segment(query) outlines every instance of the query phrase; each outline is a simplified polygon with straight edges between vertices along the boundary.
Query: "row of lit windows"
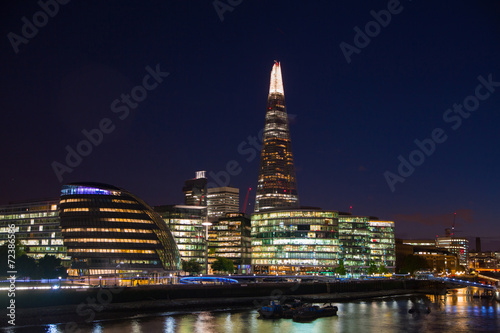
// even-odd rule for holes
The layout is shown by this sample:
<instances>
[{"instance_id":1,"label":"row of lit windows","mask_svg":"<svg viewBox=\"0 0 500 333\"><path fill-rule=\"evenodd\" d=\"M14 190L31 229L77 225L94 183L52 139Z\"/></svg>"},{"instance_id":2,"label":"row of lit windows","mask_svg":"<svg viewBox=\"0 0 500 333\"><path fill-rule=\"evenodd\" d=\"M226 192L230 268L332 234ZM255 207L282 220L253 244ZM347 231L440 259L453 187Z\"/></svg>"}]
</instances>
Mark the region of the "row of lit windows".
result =
<instances>
[{"instance_id":1,"label":"row of lit windows","mask_svg":"<svg viewBox=\"0 0 500 333\"><path fill-rule=\"evenodd\" d=\"M267 219L271 219L291 217L315 217L338 218L338 212L328 211L283 211L285 212L261 213L252 215L252 221Z\"/></svg>"},{"instance_id":2,"label":"row of lit windows","mask_svg":"<svg viewBox=\"0 0 500 333\"><path fill-rule=\"evenodd\" d=\"M112 202L117 203L135 204L137 204L137 202L129 200L117 199L112 199Z\"/></svg>"},{"instance_id":3,"label":"row of lit windows","mask_svg":"<svg viewBox=\"0 0 500 333\"><path fill-rule=\"evenodd\" d=\"M60 200L60 204L68 203L81 202L88 202L92 200L88 198L70 198L68 199L62 199Z\"/></svg>"},{"instance_id":4,"label":"row of lit windows","mask_svg":"<svg viewBox=\"0 0 500 333\"><path fill-rule=\"evenodd\" d=\"M23 245L30 246L45 245L49 245L49 240L27 239L26 240L22 240L19 242ZM51 240L50 241L50 245L64 245L62 239L53 239Z\"/></svg>"},{"instance_id":5,"label":"row of lit windows","mask_svg":"<svg viewBox=\"0 0 500 333\"><path fill-rule=\"evenodd\" d=\"M282 245L280 246L256 246L252 247L252 251L256 253L259 252L339 252L339 246L320 246L290 245Z\"/></svg>"},{"instance_id":6,"label":"row of lit windows","mask_svg":"<svg viewBox=\"0 0 500 333\"><path fill-rule=\"evenodd\" d=\"M116 208L99 208L99 211L104 212L110 212L127 213L134 213L138 214L145 213L141 210L124 209Z\"/></svg>"},{"instance_id":7,"label":"row of lit windows","mask_svg":"<svg viewBox=\"0 0 500 333\"><path fill-rule=\"evenodd\" d=\"M268 219L258 220L252 220L251 227L266 226L291 225L309 224L324 225L337 225L337 221L333 219L325 218L326 219L320 218L309 217L299 218L295 217L295 218Z\"/></svg>"},{"instance_id":8,"label":"row of lit windows","mask_svg":"<svg viewBox=\"0 0 500 333\"><path fill-rule=\"evenodd\" d=\"M107 238L69 238L64 240L66 242L72 242L85 243L89 242L96 243L106 242L119 243L136 243L155 244L159 244L159 240L137 239L129 239Z\"/></svg>"},{"instance_id":9,"label":"row of lit windows","mask_svg":"<svg viewBox=\"0 0 500 333\"><path fill-rule=\"evenodd\" d=\"M74 252L79 253L77 252L92 253L128 253L147 254L153 254L156 252L152 250L148 250L128 249L69 249L66 251L70 252Z\"/></svg>"},{"instance_id":10,"label":"row of lit windows","mask_svg":"<svg viewBox=\"0 0 500 333\"><path fill-rule=\"evenodd\" d=\"M252 259L252 264L257 265L283 265L290 266L288 265L303 266L335 266L338 262L337 258L332 258L331 260L303 259L294 259L296 258L288 259L283 258L277 259Z\"/></svg>"},{"instance_id":11,"label":"row of lit windows","mask_svg":"<svg viewBox=\"0 0 500 333\"><path fill-rule=\"evenodd\" d=\"M150 220L138 219L134 219L116 218L103 218L99 220L110 222L123 222L140 223L144 223L151 224L154 222Z\"/></svg>"},{"instance_id":12,"label":"row of lit windows","mask_svg":"<svg viewBox=\"0 0 500 333\"><path fill-rule=\"evenodd\" d=\"M21 214L0 215L0 221L3 220L11 220L20 219L35 218L44 217L57 216L57 212L38 212L40 213L22 214Z\"/></svg>"},{"instance_id":13,"label":"row of lit windows","mask_svg":"<svg viewBox=\"0 0 500 333\"><path fill-rule=\"evenodd\" d=\"M88 212L89 210L89 208L67 208L65 209L61 209L61 213L68 212Z\"/></svg>"},{"instance_id":14,"label":"row of lit windows","mask_svg":"<svg viewBox=\"0 0 500 333\"><path fill-rule=\"evenodd\" d=\"M152 233L152 231L151 230L141 229L133 229L113 228L67 228L69 229L64 229L63 232L112 232L139 233Z\"/></svg>"}]
</instances>

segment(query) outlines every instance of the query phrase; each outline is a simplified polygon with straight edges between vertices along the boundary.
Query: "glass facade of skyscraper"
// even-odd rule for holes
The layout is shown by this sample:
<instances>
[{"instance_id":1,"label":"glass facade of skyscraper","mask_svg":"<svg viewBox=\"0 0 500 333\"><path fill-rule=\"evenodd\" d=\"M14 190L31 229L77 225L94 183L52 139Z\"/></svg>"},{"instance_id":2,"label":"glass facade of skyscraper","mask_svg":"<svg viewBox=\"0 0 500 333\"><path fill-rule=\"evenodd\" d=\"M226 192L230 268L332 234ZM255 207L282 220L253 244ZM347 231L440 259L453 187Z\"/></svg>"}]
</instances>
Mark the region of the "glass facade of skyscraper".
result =
<instances>
[{"instance_id":1,"label":"glass facade of skyscraper","mask_svg":"<svg viewBox=\"0 0 500 333\"><path fill-rule=\"evenodd\" d=\"M299 207L299 202L294 164L288 120L288 116L286 111L283 84L282 80L280 63L275 62L271 74L270 87L267 104L263 137L263 145L261 153L260 165L258 181L256 193L255 212L259 212L271 209L287 209Z\"/></svg>"},{"instance_id":2,"label":"glass facade of skyscraper","mask_svg":"<svg viewBox=\"0 0 500 333\"><path fill-rule=\"evenodd\" d=\"M326 270L332 272L338 264L339 252L338 225L338 213L334 211L329 211L302 209L304 210L279 210L253 214L251 219L252 251L252 265L256 273L277 274L304 274L319 273Z\"/></svg>"}]
</instances>

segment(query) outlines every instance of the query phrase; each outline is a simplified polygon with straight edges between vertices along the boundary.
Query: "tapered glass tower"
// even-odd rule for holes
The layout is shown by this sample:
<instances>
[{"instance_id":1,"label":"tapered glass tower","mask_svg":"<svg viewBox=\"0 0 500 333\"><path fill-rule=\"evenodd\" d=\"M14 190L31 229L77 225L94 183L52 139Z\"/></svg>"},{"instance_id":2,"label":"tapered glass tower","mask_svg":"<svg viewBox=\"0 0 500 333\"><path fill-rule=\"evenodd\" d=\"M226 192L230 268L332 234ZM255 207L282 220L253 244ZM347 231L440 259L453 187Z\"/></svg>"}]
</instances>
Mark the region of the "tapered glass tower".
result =
<instances>
[{"instance_id":1,"label":"tapered glass tower","mask_svg":"<svg viewBox=\"0 0 500 333\"><path fill-rule=\"evenodd\" d=\"M271 74L270 87L267 104L264 130L257 190L256 197L255 212L259 212L271 209L276 209L299 208L299 203L296 179L287 114L286 110L280 62L275 61Z\"/></svg>"}]
</instances>

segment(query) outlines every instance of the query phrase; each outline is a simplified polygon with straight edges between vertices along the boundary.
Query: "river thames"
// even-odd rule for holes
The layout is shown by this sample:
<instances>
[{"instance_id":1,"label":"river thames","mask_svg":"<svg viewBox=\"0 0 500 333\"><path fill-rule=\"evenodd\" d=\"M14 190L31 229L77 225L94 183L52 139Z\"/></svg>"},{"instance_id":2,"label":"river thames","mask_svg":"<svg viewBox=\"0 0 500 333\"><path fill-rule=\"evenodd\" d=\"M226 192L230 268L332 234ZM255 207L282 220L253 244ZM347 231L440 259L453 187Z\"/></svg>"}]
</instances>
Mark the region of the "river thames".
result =
<instances>
[{"instance_id":1,"label":"river thames","mask_svg":"<svg viewBox=\"0 0 500 333\"><path fill-rule=\"evenodd\" d=\"M82 324L73 332L114 333L149 333L162 332L209 333L222 332L226 333L245 332L375 332L383 333L390 332L500 332L500 304L494 300L449 295L440 297L430 296L426 297L416 296L389 297L342 303L334 303L339 307L338 316L318 319L305 323L297 323L290 319L268 320L260 319L256 309L205 311L191 313L175 312L139 315L132 317ZM47 332L54 333L65 332L65 324L53 324L43 326L15 327L5 331L18 333L31 332ZM411 314L407 311L413 308L422 309L421 313ZM428 306L430 313L424 311Z\"/></svg>"}]
</instances>

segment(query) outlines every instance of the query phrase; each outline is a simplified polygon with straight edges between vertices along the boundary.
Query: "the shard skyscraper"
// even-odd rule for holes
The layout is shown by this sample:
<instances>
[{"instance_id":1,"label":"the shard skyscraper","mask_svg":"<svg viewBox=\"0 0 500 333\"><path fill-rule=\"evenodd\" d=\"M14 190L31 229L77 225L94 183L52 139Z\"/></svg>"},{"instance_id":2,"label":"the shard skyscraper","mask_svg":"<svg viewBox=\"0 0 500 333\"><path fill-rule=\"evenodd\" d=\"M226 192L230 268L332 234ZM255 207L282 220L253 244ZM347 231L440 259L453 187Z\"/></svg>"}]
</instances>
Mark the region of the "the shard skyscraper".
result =
<instances>
[{"instance_id":1,"label":"the shard skyscraper","mask_svg":"<svg viewBox=\"0 0 500 333\"><path fill-rule=\"evenodd\" d=\"M294 164L288 120L285 103L283 84L280 63L275 61L271 74L270 87L267 104L263 137L263 145L261 153L260 167L256 195L256 200L254 212L260 212L272 209L287 209L299 207L299 202Z\"/></svg>"}]
</instances>

